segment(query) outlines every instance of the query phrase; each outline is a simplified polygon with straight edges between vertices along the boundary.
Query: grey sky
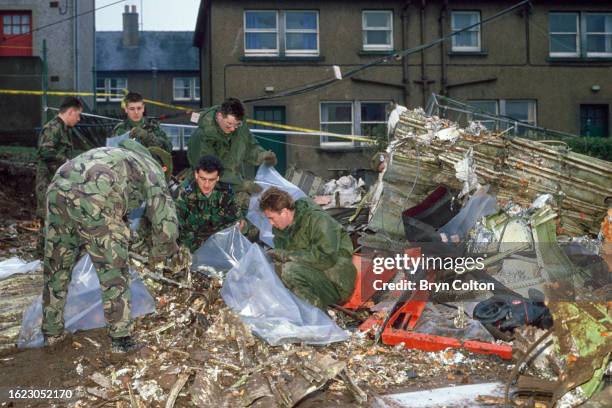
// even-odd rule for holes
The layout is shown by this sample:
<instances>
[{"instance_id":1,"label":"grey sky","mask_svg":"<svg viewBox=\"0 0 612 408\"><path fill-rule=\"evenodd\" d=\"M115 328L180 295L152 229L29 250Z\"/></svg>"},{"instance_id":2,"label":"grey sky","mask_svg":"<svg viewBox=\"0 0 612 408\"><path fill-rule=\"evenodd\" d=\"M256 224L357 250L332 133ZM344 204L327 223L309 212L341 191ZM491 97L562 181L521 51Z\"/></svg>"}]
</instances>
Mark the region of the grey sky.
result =
<instances>
[{"instance_id":1,"label":"grey sky","mask_svg":"<svg viewBox=\"0 0 612 408\"><path fill-rule=\"evenodd\" d=\"M125 5L135 5L139 14L143 21L143 29L149 31L194 31L200 0L127 0L127 1L96 11L96 31L120 31L122 28L122 16ZM116 0L96 0L96 8L118 1Z\"/></svg>"}]
</instances>

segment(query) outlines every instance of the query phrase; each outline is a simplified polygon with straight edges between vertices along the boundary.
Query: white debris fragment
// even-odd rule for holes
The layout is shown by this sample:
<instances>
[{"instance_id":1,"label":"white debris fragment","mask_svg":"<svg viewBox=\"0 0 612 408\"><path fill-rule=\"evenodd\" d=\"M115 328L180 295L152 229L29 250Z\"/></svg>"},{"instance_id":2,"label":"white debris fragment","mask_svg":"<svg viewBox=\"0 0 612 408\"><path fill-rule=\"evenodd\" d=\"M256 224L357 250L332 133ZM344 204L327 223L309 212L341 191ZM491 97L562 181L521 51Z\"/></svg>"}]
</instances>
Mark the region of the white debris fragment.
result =
<instances>
[{"instance_id":1,"label":"white debris fragment","mask_svg":"<svg viewBox=\"0 0 612 408\"><path fill-rule=\"evenodd\" d=\"M82 376L84 371L84 369L83 365L79 362L76 367L76 371L79 376Z\"/></svg>"},{"instance_id":2,"label":"white debris fragment","mask_svg":"<svg viewBox=\"0 0 612 408\"><path fill-rule=\"evenodd\" d=\"M155 380L142 381L138 379L132 383L133 387L145 401L163 401L166 397L163 389L159 386Z\"/></svg>"},{"instance_id":3,"label":"white debris fragment","mask_svg":"<svg viewBox=\"0 0 612 408\"><path fill-rule=\"evenodd\" d=\"M41 266L41 261L39 260L27 262L17 257L14 257L1 261L0 262L0 281L14 274L20 274L31 273L37 271Z\"/></svg>"}]
</instances>

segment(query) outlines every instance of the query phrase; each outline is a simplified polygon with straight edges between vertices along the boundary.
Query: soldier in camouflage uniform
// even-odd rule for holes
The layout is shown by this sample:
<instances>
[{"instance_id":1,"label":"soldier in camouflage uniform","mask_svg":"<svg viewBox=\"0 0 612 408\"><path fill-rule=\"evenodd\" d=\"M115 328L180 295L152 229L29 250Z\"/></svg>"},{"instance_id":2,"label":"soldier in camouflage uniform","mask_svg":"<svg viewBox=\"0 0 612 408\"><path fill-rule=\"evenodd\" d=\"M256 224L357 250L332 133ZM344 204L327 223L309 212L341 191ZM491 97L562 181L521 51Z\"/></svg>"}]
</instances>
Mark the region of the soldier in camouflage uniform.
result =
<instances>
[{"instance_id":1,"label":"soldier in camouflage uniform","mask_svg":"<svg viewBox=\"0 0 612 408\"><path fill-rule=\"evenodd\" d=\"M121 135L130 131L130 138L134 139L146 147L150 147L155 146L160 147L171 153L172 151L172 144L165 132L161 128L157 122L144 116L145 108L142 96L135 92L131 92L126 95L124 100L127 119L115 126L113 130L113 136Z\"/></svg>"},{"instance_id":2,"label":"soldier in camouflage uniform","mask_svg":"<svg viewBox=\"0 0 612 408\"><path fill-rule=\"evenodd\" d=\"M194 173L194 180L181 193L176 203L180 230L180 244L188 247L192 252L198 249L204 241L217 232L227 227L231 224L241 220L242 214L235 200L234 194L225 186L218 182L223 173L223 165L216 156L204 156L199 160ZM241 221L241 227L244 227L244 221Z\"/></svg>"},{"instance_id":3,"label":"soldier in camouflage uniform","mask_svg":"<svg viewBox=\"0 0 612 408\"><path fill-rule=\"evenodd\" d=\"M168 193L164 175L160 166L143 146L133 140L126 140L117 148L104 147L90 150L69 161L59 168L47 192L47 215L45 229L43 312L42 330L46 345L53 345L63 339L64 322L63 315L71 273L81 249L85 249L90 256L99 277L105 316L114 352L130 351L139 347L131 338L133 323L131 318L128 264L128 247L130 231L125 219L127 213L145 203L146 207L144 217L150 221L152 228L152 244L149 261L154 262L167 259L177 253L178 223L174 204Z\"/></svg>"},{"instance_id":4,"label":"soldier in camouflage uniform","mask_svg":"<svg viewBox=\"0 0 612 408\"><path fill-rule=\"evenodd\" d=\"M45 198L47 189L56 171L63 163L72 158L73 154L73 146L70 134L72 128L79 122L81 113L83 109L82 103L77 98L71 97L67 97L60 106L59 112L57 116L45 124L41 131L38 142L37 159L37 165L35 189L37 200L37 209L36 214L39 219L44 220L45 216Z\"/></svg>"},{"instance_id":5,"label":"soldier in camouflage uniform","mask_svg":"<svg viewBox=\"0 0 612 408\"><path fill-rule=\"evenodd\" d=\"M233 191L237 193L237 199L242 209L247 208L249 195L260 192L262 188L251 180L246 180L244 174L244 164L259 165L264 163L273 167L278 161L273 151L266 151L260 146L243 121L245 110L241 102L234 98L229 98L219 106L214 106L200 113L197 128L189 139L187 155L191 168L195 169L200 158L205 155L213 155L219 157L225 169L221 181L230 185Z\"/></svg>"},{"instance_id":6,"label":"soldier in camouflage uniform","mask_svg":"<svg viewBox=\"0 0 612 408\"><path fill-rule=\"evenodd\" d=\"M352 262L353 245L350 238L339 223L307 198L302 198L294 201L289 194L275 187L272 187L265 191L260 199L260 208L273 226L274 242L275 248L267 252L275 263L275 269L286 286L299 297L320 308L346 301L353 293L356 276L356 270Z\"/></svg>"}]
</instances>

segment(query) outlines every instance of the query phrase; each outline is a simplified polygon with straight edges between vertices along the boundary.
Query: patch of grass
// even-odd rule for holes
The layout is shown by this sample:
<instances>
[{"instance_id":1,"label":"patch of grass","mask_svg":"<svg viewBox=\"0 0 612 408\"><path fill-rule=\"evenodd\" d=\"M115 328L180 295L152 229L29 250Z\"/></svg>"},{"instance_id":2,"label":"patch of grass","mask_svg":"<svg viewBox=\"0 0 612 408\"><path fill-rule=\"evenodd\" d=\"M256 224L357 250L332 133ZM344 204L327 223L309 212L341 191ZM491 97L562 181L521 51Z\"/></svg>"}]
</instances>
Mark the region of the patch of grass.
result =
<instances>
[{"instance_id":1,"label":"patch of grass","mask_svg":"<svg viewBox=\"0 0 612 408\"><path fill-rule=\"evenodd\" d=\"M610 161L612 161L612 138L594 137L581 137L579 138L566 139L565 141L574 153L575 152Z\"/></svg>"},{"instance_id":2,"label":"patch of grass","mask_svg":"<svg viewBox=\"0 0 612 408\"><path fill-rule=\"evenodd\" d=\"M36 160L36 147L14 146L4 146L0 145L0 159L8 160L18 162L31 163Z\"/></svg>"}]
</instances>

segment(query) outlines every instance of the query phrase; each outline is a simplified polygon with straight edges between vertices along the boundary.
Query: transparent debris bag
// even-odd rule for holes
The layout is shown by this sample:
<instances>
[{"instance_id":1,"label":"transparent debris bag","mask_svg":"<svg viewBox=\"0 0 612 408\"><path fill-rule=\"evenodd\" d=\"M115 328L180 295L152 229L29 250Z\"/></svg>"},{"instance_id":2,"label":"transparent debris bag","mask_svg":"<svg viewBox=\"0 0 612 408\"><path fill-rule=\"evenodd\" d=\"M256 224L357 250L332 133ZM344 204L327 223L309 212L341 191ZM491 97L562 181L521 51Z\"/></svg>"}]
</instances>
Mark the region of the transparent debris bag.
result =
<instances>
[{"instance_id":1,"label":"transparent debris bag","mask_svg":"<svg viewBox=\"0 0 612 408\"><path fill-rule=\"evenodd\" d=\"M222 297L227 305L238 314L244 323L257 335L273 346L290 343L325 344L347 340L348 334L339 327L321 310L300 299L288 290L276 274L273 267L257 244L253 244L237 266L230 270L221 290Z\"/></svg>"},{"instance_id":2,"label":"transparent debris bag","mask_svg":"<svg viewBox=\"0 0 612 408\"><path fill-rule=\"evenodd\" d=\"M247 219L253 223L260 230L260 240L273 248L273 238L272 227L268 220L259 209L259 199L264 191L271 187L276 187L285 191L291 195L293 199L298 199L307 196L299 188L282 177L273 167L261 165L258 170L256 175L255 182L262 187L263 191L261 193L252 196L249 203L249 207L247 215Z\"/></svg>"},{"instance_id":3,"label":"transparent debris bag","mask_svg":"<svg viewBox=\"0 0 612 408\"><path fill-rule=\"evenodd\" d=\"M129 139L129 132L126 132L121 135L114 136L112 137L108 137L106 140L106 147L119 147L119 143L121 143L121 142Z\"/></svg>"},{"instance_id":4,"label":"transparent debris bag","mask_svg":"<svg viewBox=\"0 0 612 408\"><path fill-rule=\"evenodd\" d=\"M497 211L496 207L496 198L487 193L489 187L485 187L478 190L468 201L459 212L446 224L439 229L438 232L447 234L449 238L457 234L460 238L464 238L471 229L476 225L477 221L486 216L493 214Z\"/></svg>"},{"instance_id":5,"label":"transparent debris bag","mask_svg":"<svg viewBox=\"0 0 612 408\"><path fill-rule=\"evenodd\" d=\"M245 236L241 234L238 225L236 225L218 232L210 237L193 253L192 262L192 270L198 270L205 266L210 267L220 270L228 271L233 268L238 266L240 259L245 255L252 244Z\"/></svg>"},{"instance_id":6,"label":"transparent debris bag","mask_svg":"<svg viewBox=\"0 0 612 408\"><path fill-rule=\"evenodd\" d=\"M89 255L84 255L73 268L71 281L68 290L66 304L64 312L65 324L65 330L69 332L105 327L105 321L99 282L95 268L92 263ZM43 345L43 338L41 330L42 318L42 296L38 296L24 312L22 324L17 343L19 348L32 347L39 347ZM155 302L142 281L131 268L130 270L131 280L130 288L131 294L131 315L135 318L155 311Z\"/></svg>"},{"instance_id":7,"label":"transparent debris bag","mask_svg":"<svg viewBox=\"0 0 612 408\"><path fill-rule=\"evenodd\" d=\"M24 261L17 257L14 257L1 261L0 262L0 280L7 278L14 274L20 274L31 273L37 270L41 265L41 261L37 260L29 262Z\"/></svg>"}]
</instances>

